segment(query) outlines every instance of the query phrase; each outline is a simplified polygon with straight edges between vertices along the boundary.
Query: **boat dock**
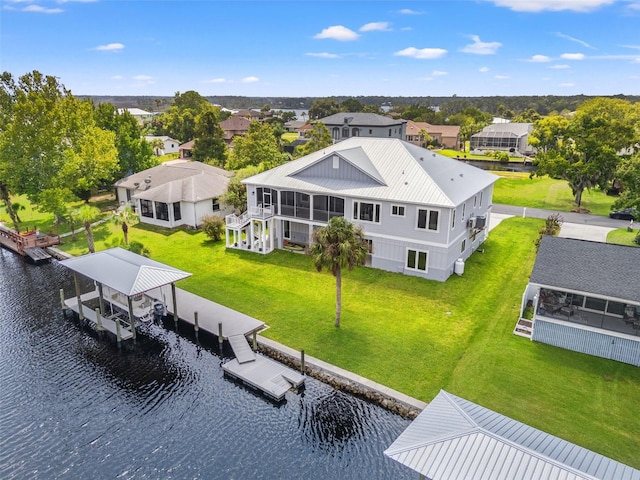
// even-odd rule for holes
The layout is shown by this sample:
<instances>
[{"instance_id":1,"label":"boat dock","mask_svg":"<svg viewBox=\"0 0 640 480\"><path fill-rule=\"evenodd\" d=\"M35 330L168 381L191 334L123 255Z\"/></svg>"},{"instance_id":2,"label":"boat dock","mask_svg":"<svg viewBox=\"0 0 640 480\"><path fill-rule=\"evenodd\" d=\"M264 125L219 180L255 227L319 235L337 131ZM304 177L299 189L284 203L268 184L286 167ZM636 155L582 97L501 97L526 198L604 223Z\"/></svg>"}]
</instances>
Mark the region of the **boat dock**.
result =
<instances>
[{"instance_id":1,"label":"boat dock","mask_svg":"<svg viewBox=\"0 0 640 480\"><path fill-rule=\"evenodd\" d=\"M156 305L173 316L175 321L181 320L193 326L196 333L202 330L217 336L221 346L224 340L228 340L236 358L223 364L223 372L262 392L273 400L281 401L289 389L300 387L304 382L305 377L294 370L270 358L254 352L246 338L252 334L255 348L257 332L265 328L264 322L237 311L176 287L175 282L190 276L190 274L120 248L113 249L64 260L59 263L73 271L76 288L75 297L65 299L61 290L62 307L70 309L97 326L97 330L106 330L116 335L119 341L136 338L135 322L150 320ZM77 273L94 281L97 290L86 293L80 293ZM111 311L107 315L107 302Z\"/></svg>"},{"instance_id":2,"label":"boat dock","mask_svg":"<svg viewBox=\"0 0 640 480\"><path fill-rule=\"evenodd\" d=\"M223 372L263 392L274 400L281 401L291 388L298 388L304 384L305 377L301 374L277 361L254 352L244 336L239 335L228 338L236 358L222 364Z\"/></svg>"},{"instance_id":3,"label":"boat dock","mask_svg":"<svg viewBox=\"0 0 640 480\"><path fill-rule=\"evenodd\" d=\"M36 231L18 233L5 226L0 224L0 245L21 255L30 259L33 263L37 264L48 261L52 258L50 254L44 248L59 244L60 240L59 236L46 235L40 234Z\"/></svg>"}]
</instances>

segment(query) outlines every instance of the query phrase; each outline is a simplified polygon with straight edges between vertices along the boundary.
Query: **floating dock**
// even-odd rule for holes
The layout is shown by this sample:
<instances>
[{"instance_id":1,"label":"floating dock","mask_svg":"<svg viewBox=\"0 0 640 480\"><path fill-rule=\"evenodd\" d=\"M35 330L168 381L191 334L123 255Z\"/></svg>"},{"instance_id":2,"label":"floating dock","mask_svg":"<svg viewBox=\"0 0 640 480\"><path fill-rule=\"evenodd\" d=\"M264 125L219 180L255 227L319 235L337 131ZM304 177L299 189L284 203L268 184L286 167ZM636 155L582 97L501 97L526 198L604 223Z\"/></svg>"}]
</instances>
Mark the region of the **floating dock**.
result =
<instances>
[{"instance_id":1,"label":"floating dock","mask_svg":"<svg viewBox=\"0 0 640 480\"><path fill-rule=\"evenodd\" d=\"M304 384L305 378L302 374L272 359L253 352L245 336L240 335L228 338L236 357L222 365L223 371L227 374L263 392L274 400L281 401L291 388L298 388Z\"/></svg>"}]
</instances>

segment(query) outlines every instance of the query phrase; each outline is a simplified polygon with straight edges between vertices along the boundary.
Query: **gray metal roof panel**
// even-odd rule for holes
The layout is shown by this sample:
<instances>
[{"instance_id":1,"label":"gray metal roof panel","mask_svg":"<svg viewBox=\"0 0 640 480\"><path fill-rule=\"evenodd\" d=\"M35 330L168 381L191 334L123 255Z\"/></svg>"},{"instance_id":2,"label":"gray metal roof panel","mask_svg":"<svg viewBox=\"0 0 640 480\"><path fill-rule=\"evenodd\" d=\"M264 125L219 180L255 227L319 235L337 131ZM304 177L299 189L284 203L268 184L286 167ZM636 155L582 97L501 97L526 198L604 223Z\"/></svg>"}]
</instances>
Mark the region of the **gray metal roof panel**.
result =
<instances>
[{"instance_id":1,"label":"gray metal roof panel","mask_svg":"<svg viewBox=\"0 0 640 480\"><path fill-rule=\"evenodd\" d=\"M636 302L640 302L640 248L550 236L543 236L530 278L531 283L617 298Z\"/></svg>"},{"instance_id":2,"label":"gray metal roof panel","mask_svg":"<svg viewBox=\"0 0 640 480\"><path fill-rule=\"evenodd\" d=\"M619 478L640 480L640 471L521 423L449 393L442 391L384 453L390 457L434 480L479 480L484 479L535 480L542 478L553 480L567 479L584 480ZM432 426L439 426L438 430L431 430Z\"/></svg>"},{"instance_id":3,"label":"gray metal roof panel","mask_svg":"<svg viewBox=\"0 0 640 480\"><path fill-rule=\"evenodd\" d=\"M111 249L64 260L59 262L66 267L126 295L130 296L172 283L191 276L191 274L117 247Z\"/></svg>"},{"instance_id":4,"label":"gray metal roof panel","mask_svg":"<svg viewBox=\"0 0 640 480\"><path fill-rule=\"evenodd\" d=\"M278 189L287 189L303 191L310 193L335 193L351 197L448 207L457 206L479 191L493 184L499 177L480 169L397 139L353 137L319 151L243 180L243 183L265 186ZM385 185L364 185L354 182L343 182L334 179L320 178L297 178L291 174L301 170L334 152L340 154L359 146L370 162L360 161L359 165L364 169L369 163L375 170L368 170L373 179L379 174Z\"/></svg>"}]
</instances>

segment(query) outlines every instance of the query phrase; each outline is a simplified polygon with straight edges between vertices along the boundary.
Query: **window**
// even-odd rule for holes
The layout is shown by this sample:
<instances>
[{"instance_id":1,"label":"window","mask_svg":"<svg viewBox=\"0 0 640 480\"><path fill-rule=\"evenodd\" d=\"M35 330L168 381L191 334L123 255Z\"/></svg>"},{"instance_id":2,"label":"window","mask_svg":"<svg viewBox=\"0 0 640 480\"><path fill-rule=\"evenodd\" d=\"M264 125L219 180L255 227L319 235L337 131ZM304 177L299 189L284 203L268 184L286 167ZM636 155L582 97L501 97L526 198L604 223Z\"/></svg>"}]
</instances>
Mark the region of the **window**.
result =
<instances>
[{"instance_id":1,"label":"window","mask_svg":"<svg viewBox=\"0 0 640 480\"><path fill-rule=\"evenodd\" d=\"M140 201L141 209L141 216L149 218L153 218L155 216L153 215L152 202L149 200L142 200Z\"/></svg>"},{"instance_id":2,"label":"window","mask_svg":"<svg viewBox=\"0 0 640 480\"><path fill-rule=\"evenodd\" d=\"M591 297L587 297L585 303L585 308L588 309L603 312L605 311L606 304L606 300L598 298Z\"/></svg>"},{"instance_id":3,"label":"window","mask_svg":"<svg viewBox=\"0 0 640 480\"><path fill-rule=\"evenodd\" d=\"M483 201L483 192L480 192L480 197L479 206L482 207Z\"/></svg>"},{"instance_id":4,"label":"window","mask_svg":"<svg viewBox=\"0 0 640 480\"><path fill-rule=\"evenodd\" d=\"M156 219L165 221L169 221L168 204L163 202L155 202L155 207Z\"/></svg>"},{"instance_id":5,"label":"window","mask_svg":"<svg viewBox=\"0 0 640 480\"><path fill-rule=\"evenodd\" d=\"M127 202L131 202L131 191L130 189L126 189L126 194Z\"/></svg>"},{"instance_id":6,"label":"window","mask_svg":"<svg viewBox=\"0 0 640 480\"><path fill-rule=\"evenodd\" d=\"M338 127L334 127L332 130L332 139L335 140L339 140L340 136L340 131Z\"/></svg>"},{"instance_id":7,"label":"window","mask_svg":"<svg viewBox=\"0 0 640 480\"><path fill-rule=\"evenodd\" d=\"M461 222L464 222L465 215L466 209L466 203L463 203L462 208Z\"/></svg>"},{"instance_id":8,"label":"window","mask_svg":"<svg viewBox=\"0 0 640 480\"><path fill-rule=\"evenodd\" d=\"M358 128L353 128L352 131L352 136L356 137L359 136L360 136L360 129Z\"/></svg>"},{"instance_id":9,"label":"window","mask_svg":"<svg viewBox=\"0 0 640 480\"><path fill-rule=\"evenodd\" d=\"M363 202L354 202L353 207L353 219L358 220L379 223L380 221L380 204L369 203Z\"/></svg>"},{"instance_id":10,"label":"window","mask_svg":"<svg viewBox=\"0 0 640 480\"><path fill-rule=\"evenodd\" d=\"M438 223L439 211L435 210L418 209L418 218L417 229L425 229L433 231L438 231Z\"/></svg>"},{"instance_id":11,"label":"window","mask_svg":"<svg viewBox=\"0 0 640 480\"><path fill-rule=\"evenodd\" d=\"M177 202L173 203L173 211L174 221L182 220L181 219L181 206L180 202Z\"/></svg>"},{"instance_id":12,"label":"window","mask_svg":"<svg viewBox=\"0 0 640 480\"><path fill-rule=\"evenodd\" d=\"M283 221L283 238L286 239L290 239L290 221L285 221L287 220Z\"/></svg>"},{"instance_id":13,"label":"window","mask_svg":"<svg viewBox=\"0 0 640 480\"><path fill-rule=\"evenodd\" d=\"M424 251L414 250L409 249L407 252L407 263L406 268L410 269L422 271L427 271L427 267L428 253Z\"/></svg>"},{"instance_id":14,"label":"window","mask_svg":"<svg viewBox=\"0 0 640 480\"><path fill-rule=\"evenodd\" d=\"M335 155L332 158L332 165L333 169L339 169L339 156Z\"/></svg>"},{"instance_id":15,"label":"window","mask_svg":"<svg viewBox=\"0 0 640 480\"><path fill-rule=\"evenodd\" d=\"M367 250L369 254L373 254L373 241L370 239L365 239L365 242L367 246Z\"/></svg>"},{"instance_id":16,"label":"window","mask_svg":"<svg viewBox=\"0 0 640 480\"><path fill-rule=\"evenodd\" d=\"M400 205L392 205L391 208L391 216L402 217L406 216L405 215L405 207Z\"/></svg>"},{"instance_id":17,"label":"window","mask_svg":"<svg viewBox=\"0 0 640 480\"><path fill-rule=\"evenodd\" d=\"M455 227L456 213L456 209L452 210L452 217L451 228L453 229Z\"/></svg>"},{"instance_id":18,"label":"window","mask_svg":"<svg viewBox=\"0 0 640 480\"><path fill-rule=\"evenodd\" d=\"M617 315L621 317L625 316L624 315L625 309L625 304L617 302L612 301L608 301L607 306L606 312L609 314Z\"/></svg>"},{"instance_id":19,"label":"window","mask_svg":"<svg viewBox=\"0 0 640 480\"><path fill-rule=\"evenodd\" d=\"M388 132L388 136L391 137L392 135L392 129L389 129Z\"/></svg>"},{"instance_id":20,"label":"window","mask_svg":"<svg viewBox=\"0 0 640 480\"><path fill-rule=\"evenodd\" d=\"M464 239L462 240L461 249L461 253L463 253L465 251L466 247L466 239Z\"/></svg>"},{"instance_id":21,"label":"window","mask_svg":"<svg viewBox=\"0 0 640 480\"><path fill-rule=\"evenodd\" d=\"M372 135L372 129L369 129L369 135Z\"/></svg>"},{"instance_id":22,"label":"window","mask_svg":"<svg viewBox=\"0 0 640 480\"><path fill-rule=\"evenodd\" d=\"M473 207L476 208L477 204L477 195L475 195L474 198L474 202Z\"/></svg>"},{"instance_id":23,"label":"window","mask_svg":"<svg viewBox=\"0 0 640 480\"><path fill-rule=\"evenodd\" d=\"M338 216L344 216L344 199L331 196L317 195L313 197L313 220L327 221L331 218Z\"/></svg>"},{"instance_id":24,"label":"window","mask_svg":"<svg viewBox=\"0 0 640 480\"><path fill-rule=\"evenodd\" d=\"M342 130L342 137L344 138L348 138L349 136L349 129L348 127L344 127Z\"/></svg>"},{"instance_id":25,"label":"window","mask_svg":"<svg viewBox=\"0 0 640 480\"><path fill-rule=\"evenodd\" d=\"M213 198L212 201L212 210L215 211L219 211L220 209L219 199L217 198Z\"/></svg>"}]
</instances>

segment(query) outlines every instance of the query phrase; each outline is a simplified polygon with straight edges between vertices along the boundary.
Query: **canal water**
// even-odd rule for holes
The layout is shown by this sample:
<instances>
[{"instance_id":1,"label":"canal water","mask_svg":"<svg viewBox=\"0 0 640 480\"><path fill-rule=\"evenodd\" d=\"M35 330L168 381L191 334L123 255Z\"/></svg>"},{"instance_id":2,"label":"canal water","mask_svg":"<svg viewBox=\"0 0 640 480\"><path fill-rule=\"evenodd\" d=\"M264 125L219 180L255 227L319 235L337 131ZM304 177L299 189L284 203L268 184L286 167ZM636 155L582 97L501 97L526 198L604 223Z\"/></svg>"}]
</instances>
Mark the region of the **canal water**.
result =
<instances>
[{"instance_id":1,"label":"canal water","mask_svg":"<svg viewBox=\"0 0 640 480\"><path fill-rule=\"evenodd\" d=\"M101 338L70 315L64 317L59 304L59 288L64 288L68 295L73 291L73 281L67 270L58 264L33 266L9 251L0 248L0 479L92 478L175 479L394 479L415 478L415 474L384 456L383 452L408 425L409 421L358 398L342 393L309 377L301 394L288 393L285 403L277 405L237 383L224 377L215 342L197 341L172 329L152 324L133 349L118 349L115 343Z\"/></svg>"}]
</instances>

